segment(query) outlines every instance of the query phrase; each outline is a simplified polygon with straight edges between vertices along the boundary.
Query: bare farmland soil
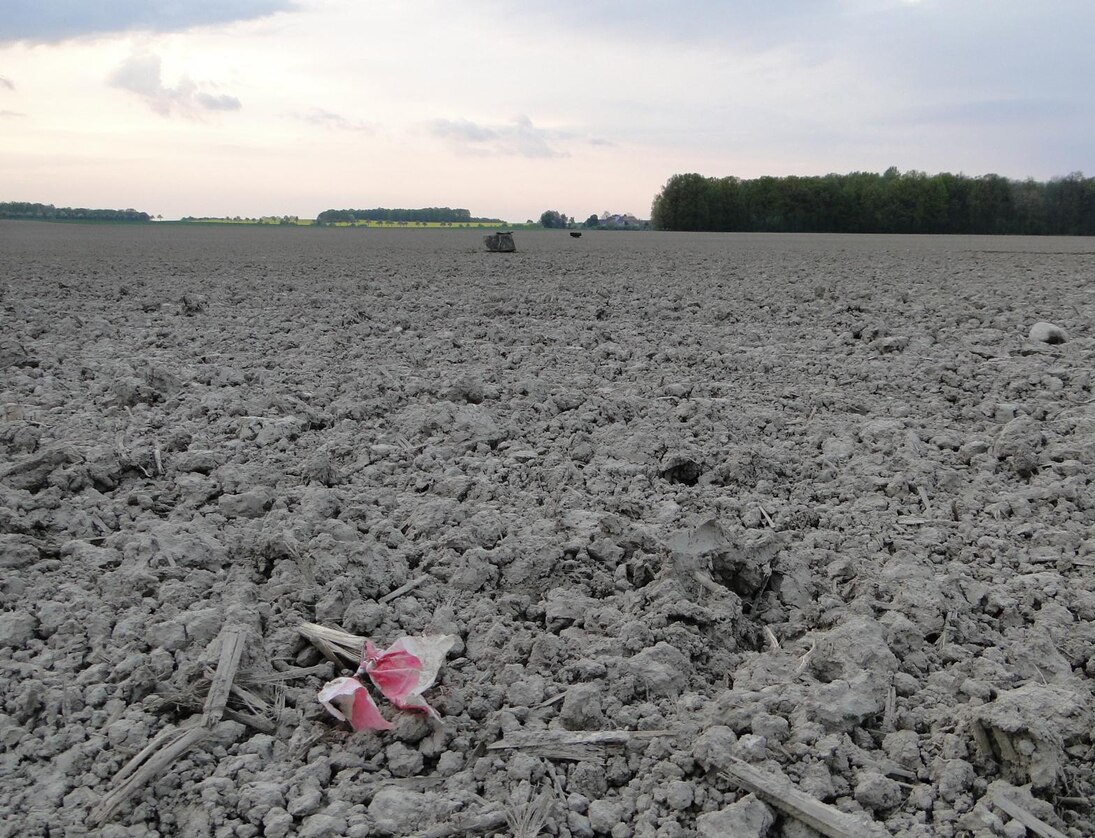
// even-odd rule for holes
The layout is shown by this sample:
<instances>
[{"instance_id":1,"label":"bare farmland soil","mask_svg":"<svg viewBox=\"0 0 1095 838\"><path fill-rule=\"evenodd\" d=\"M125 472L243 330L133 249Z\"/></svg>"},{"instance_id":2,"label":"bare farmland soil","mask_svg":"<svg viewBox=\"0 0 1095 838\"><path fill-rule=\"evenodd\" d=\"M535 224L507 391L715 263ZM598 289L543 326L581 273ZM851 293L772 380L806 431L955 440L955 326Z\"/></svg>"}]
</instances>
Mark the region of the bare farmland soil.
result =
<instances>
[{"instance_id":1,"label":"bare farmland soil","mask_svg":"<svg viewBox=\"0 0 1095 838\"><path fill-rule=\"evenodd\" d=\"M1095 835L1092 688L1095 680L1095 245L1086 240L958 238L517 233L518 254L487 254L475 232L137 227L0 224L0 833L24 835L446 835L506 833L523 817L557 836L815 835L798 820L747 795L728 775L744 763L844 812L856 834L1020 836L1034 817L1069 836ZM440 631L460 637L428 698L445 717L441 727L391 709L394 732L350 734L315 701L320 685L343 672L297 635L304 620L342 628L386 646L401 635ZM124 765L154 740L200 719L224 638L242 630L245 643L224 719L107 813L100 806ZM1054 345L1026 339L1037 320L1062 326L1069 340Z\"/></svg>"}]
</instances>

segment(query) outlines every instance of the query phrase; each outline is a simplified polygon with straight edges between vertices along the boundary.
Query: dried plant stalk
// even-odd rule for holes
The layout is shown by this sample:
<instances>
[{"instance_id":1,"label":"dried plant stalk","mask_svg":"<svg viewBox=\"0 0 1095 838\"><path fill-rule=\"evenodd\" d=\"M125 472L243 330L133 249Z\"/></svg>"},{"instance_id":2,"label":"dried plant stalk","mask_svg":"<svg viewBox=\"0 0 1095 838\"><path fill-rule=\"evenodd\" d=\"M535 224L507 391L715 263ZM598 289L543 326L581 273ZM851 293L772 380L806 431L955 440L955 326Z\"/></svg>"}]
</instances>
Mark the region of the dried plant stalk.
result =
<instances>
[{"instance_id":1,"label":"dried plant stalk","mask_svg":"<svg viewBox=\"0 0 1095 838\"><path fill-rule=\"evenodd\" d=\"M219 662L204 706L203 723L205 727L212 728L221 720L231 691L242 653L245 639L245 631L242 627L234 626L223 631L221 635L221 646Z\"/></svg>"},{"instance_id":2,"label":"dried plant stalk","mask_svg":"<svg viewBox=\"0 0 1095 838\"><path fill-rule=\"evenodd\" d=\"M878 823L868 823L820 801L801 791L785 778L757 768L739 759L732 758L724 768L724 775L738 786L750 792L782 812L802 822L823 835L833 838L881 838L889 832Z\"/></svg>"},{"instance_id":3,"label":"dried plant stalk","mask_svg":"<svg viewBox=\"0 0 1095 838\"><path fill-rule=\"evenodd\" d=\"M589 745L602 746L624 745L633 740L640 740L674 735L675 731L669 730L654 730L642 731L620 730L585 731L546 730L542 731L515 731L506 737L487 746L487 750L534 748Z\"/></svg>"},{"instance_id":4,"label":"dried plant stalk","mask_svg":"<svg viewBox=\"0 0 1095 838\"><path fill-rule=\"evenodd\" d=\"M208 736L210 731L222 718L242 652L246 632L240 626L224 628L221 634L221 654L202 716L188 720L187 726L162 732L120 770L113 780L114 787L91 813L91 821L98 826L106 822L117 808L148 783L155 779L177 759Z\"/></svg>"},{"instance_id":5,"label":"dried plant stalk","mask_svg":"<svg viewBox=\"0 0 1095 838\"><path fill-rule=\"evenodd\" d=\"M312 623L302 623L298 628L298 633L315 645L323 655L337 664L340 657L355 667L360 663L365 640L366 639L337 629L329 628Z\"/></svg>"},{"instance_id":6,"label":"dried plant stalk","mask_svg":"<svg viewBox=\"0 0 1095 838\"><path fill-rule=\"evenodd\" d=\"M515 838L536 838L544 829L550 816L553 803L553 798L549 789L544 789L535 797L531 799L531 790L526 781L514 794L505 812L506 821Z\"/></svg>"},{"instance_id":7,"label":"dried plant stalk","mask_svg":"<svg viewBox=\"0 0 1095 838\"><path fill-rule=\"evenodd\" d=\"M167 737L157 737L152 744L136 756L121 770L115 779L116 786L91 813L91 821L98 826L104 824L117 808L147 783L153 780L165 769L192 747L204 739L210 733L204 726L196 726L185 730L174 729Z\"/></svg>"}]
</instances>

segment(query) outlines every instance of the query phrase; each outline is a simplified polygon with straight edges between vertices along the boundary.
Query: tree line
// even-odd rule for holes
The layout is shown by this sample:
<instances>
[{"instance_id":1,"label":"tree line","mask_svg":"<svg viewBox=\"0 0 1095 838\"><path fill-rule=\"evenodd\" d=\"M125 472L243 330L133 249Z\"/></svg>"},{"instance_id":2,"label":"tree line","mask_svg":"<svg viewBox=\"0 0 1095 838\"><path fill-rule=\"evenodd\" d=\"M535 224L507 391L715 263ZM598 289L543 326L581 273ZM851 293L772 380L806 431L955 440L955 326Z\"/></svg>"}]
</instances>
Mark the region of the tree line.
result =
<instances>
[{"instance_id":1,"label":"tree line","mask_svg":"<svg viewBox=\"0 0 1095 838\"><path fill-rule=\"evenodd\" d=\"M649 222L641 220L630 214L612 214L605 210L599 218L596 214L591 214L580 226L586 229L627 230L644 230L650 227ZM574 228L578 226L577 219L555 210L547 210L540 215L539 224L546 229L555 229ZM533 224L530 218L528 224Z\"/></svg>"},{"instance_id":2,"label":"tree line","mask_svg":"<svg viewBox=\"0 0 1095 838\"><path fill-rule=\"evenodd\" d=\"M900 172L894 166L882 174L863 172L806 177L714 178L692 173L672 176L652 204L652 222L656 229L686 231L973 234L1095 235L1095 178L1086 178L1079 172L1045 182L1012 180L993 174L974 177L944 173L932 175L917 171Z\"/></svg>"},{"instance_id":3,"label":"tree line","mask_svg":"<svg viewBox=\"0 0 1095 838\"><path fill-rule=\"evenodd\" d=\"M392 209L386 208L364 209L328 209L318 214L317 224L353 223L361 221L370 222L408 222L412 223L425 222L454 224L475 223L504 223L499 219L472 217L468 209L443 207L432 207L417 209Z\"/></svg>"},{"instance_id":4,"label":"tree line","mask_svg":"<svg viewBox=\"0 0 1095 838\"><path fill-rule=\"evenodd\" d=\"M147 213L129 209L120 210L59 207L49 204L22 202L0 202L0 219L101 221L148 222L152 217Z\"/></svg>"}]
</instances>

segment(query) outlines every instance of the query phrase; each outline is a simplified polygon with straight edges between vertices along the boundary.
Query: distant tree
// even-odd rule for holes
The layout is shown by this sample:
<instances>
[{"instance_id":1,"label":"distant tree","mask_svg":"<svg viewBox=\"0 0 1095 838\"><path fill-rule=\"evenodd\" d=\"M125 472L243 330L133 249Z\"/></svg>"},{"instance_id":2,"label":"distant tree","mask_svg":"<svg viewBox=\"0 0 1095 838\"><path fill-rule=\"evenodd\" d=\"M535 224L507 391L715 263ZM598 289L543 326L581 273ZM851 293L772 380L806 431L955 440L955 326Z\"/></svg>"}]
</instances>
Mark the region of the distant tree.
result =
<instances>
[{"instance_id":1,"label":"distant tree","mask_svg":"<svg viewBox=\"0 0 1095 838\"><path fill-rule=\"evenodd\" d=\"M561 229L566 227L567 223L567 219L566 215L554 210L549 210L542 213L540 217L540 223L544 228L555 229Z\"/></svg>"},{"instance_id":2,"label":"distant tree","mask_svg":"<svg viewBox=\"0 0 1095 838\"><path fill-rule=\"evenodd\" d=\"M855 172L845 175L830 174L820 177L762 177L751 180L705 178L697 174L673 175L652 202L652 222L657 229L676 230L783 232L1003 234L1095 235L1095 178L1086 178L1079 172L1041 184L1032 180L1014 181L993 174L976 177L946 173L931 175L917 171L902 172L892 166L883 173ZM599 226L607 227L604 216Z\"/></svg>"},{"instance_id":3,"label":"distant tree","mask_svg":"<svg viewBox=\"0 0 1095 838\"><path fill-rule=\"evenodd\" d=\"M147 213L138 211L132 208L117 210L61 207L37 203L15 202L0 202L0 218L11 219L64 220L126 222L148 222L152 217Z\"/></svg>"},{"instance_id":4,"label":"distant tree","mask_svg":"<svg viewBox=\"0 0 1095 838\"><path fill-rule=\"evenodd\" d=\"M710 230L710 201L712 197L711 183L715 180L694 173L672 176L659 195L655 198L652 208L652 219L655 226L662 229L685 230Z\"/></svg>"},{"instance_id":5,"label":"distant tree","mask_svg":"<svg viewBox=\"0 0 1095 838\"><path fill-rule=\"evenodd\" d=\"M599 218L596 214L592 214L584 221L582 226L586 228L594 228L599 226L600 222Z\"/></svg>"},{"instance_id":6,"label":"distant tree","mask_svg":"<svg viewBox=\"0 0 1095 838\"><path fill-rule=\"evenodd\" d=\"M502 223L500 219L472 217L469 210L460 208L438 207L429 207L417 209L395 209L385 208L363 209L325 210L317 215L317 224L371 222L383 224L434 222L446 224L482 222L489 223Z\"/></svg>"}]
</instances>

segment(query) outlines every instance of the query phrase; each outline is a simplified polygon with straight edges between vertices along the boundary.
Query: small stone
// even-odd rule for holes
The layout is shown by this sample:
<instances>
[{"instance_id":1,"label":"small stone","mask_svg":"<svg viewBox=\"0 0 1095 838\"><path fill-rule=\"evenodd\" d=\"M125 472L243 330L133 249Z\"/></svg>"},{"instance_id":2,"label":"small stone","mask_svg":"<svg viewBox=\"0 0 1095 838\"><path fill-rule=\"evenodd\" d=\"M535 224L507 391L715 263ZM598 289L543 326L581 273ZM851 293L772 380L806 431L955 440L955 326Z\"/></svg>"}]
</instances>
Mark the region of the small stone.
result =
<instances>
[{"instance_id":1,"label":"small stone","mask_svg":"<svg viewBox=\"0 0 1095 838\"><path fill-rule=\"evenodd\" d=\"M57 445L45 449L11 466L0 472L0 478L11 488L24 490L35 493L46 487L51 472L67 464L79 462L80 458L75 449L69 446Z\"/></svg>"},{"instance_id":2,"label":"small stone","mask_svg":"<svg viewBox=\"0 0 1095 838\"><path fill-rule=\"evenodd\" d=\"M227 518L255 518L262 517L269 509L273 503L274 497L273 493L268 487L260 487L243 493L222 495L219 501L220 511Z\"/></svg>"},{"instance_id":3,"label":"small stone","mask_svg":"<svg viewBox=\"0 0 1095 838\"><path fill-rule=\"evenodd\" d=\"M1068 335L1062 328L1054 324L1043 321L1039 321L1031 326L1029 333L1029 340L1032 342L1040 342L1050 344L1064 344L1068 339Z\"/></svg>"},{"instance_id":4,"label":"small stone","mask_svg":"<svg viewBox=\"0 0 1095 838\"><path fill-rule=\"evenodd\" d=\"M1025 824L1018 820L1010 820L1003 828L1005 838L1027 838L1029 833Z\"/></svg>"},{"instance_id":5,"label":"small stone","mask_svg":"<svg viewBox=\"0 0 1095 838\"><path fill-rule=\"evenodd\" d=\"M424 763L423 755L416 749L410 748L401 742L394 742L385 749L388 768L395 777L407 777L414 776L422 771Z\"/></svg>"},{"instance_id":6,"label":"small stone","mask_svg":"<svg viewBox=\"0 0 1095 838\"><path fill-rule=\"evenodd\" d=\"M751 729L753 734L763 737L769 741L782 742L788 738L790 731L790 726L788 721L782 717L760 712L751 719Z\"/></svg>"},{"instance_id":7,"label":"small stone","mask_svg":"<svg viewBox=\"0 0 1095 838\"><path fill-rule=\"evenodd\" d=\"M640 682L650 695L673 697L680 695L688 686L689 661L685 655L671 644L662 641L626 660L627 668Z\"/></svg>"},{"instance_id":8,"label":"small stone","mask_svg":"<svg viewBox=\"0 0 1095 838\"><path fill-rule=\"evenodd\" d=\"M285 804L285 798L283 788L280 783L269 781L256 781L243 786L240 791L241 804L245 805L247 810L257 816L265 817L270 811L283 808Z\"/></svg>"},{"instance_id":9,"label":"small stone","mask_svg":"<svg viewBox=\"0 0 1095 838\"><path fill-rule=\"evenodd\" d=\"M0 647L19 647L23 646L34 637L37 620L32 614L24 610L18 610L0 614Z\"/></svg>"},{"instance_id":10,"label":"small stone","mask_svg":"<svg viewBox=\"0 0 1095 838\"><path fill-rule=\"evenodd\" d=\"M798 784L802 790L816 798L823 801L832 799L836 794L836 790L832 775L827 765L823 762L817 761L803 767L801 773Z\"/></svg>"},{"instance_id":11,"label":"small stone","mask_svg":"<svg viewBox=\"0 0 1095 838\"><path fill-rule=\"evenodd\" d=\"M208 475L220 465L223 458L211 451L198 450L184 452L171 459L171 464L178 472L195 473Z\"/></svg>"},{"instance_id":12,"label":"small stone","mask_svg":"<svg viewBox=\"0 0 1095 838\"><path fill-rule=\"evenodd\" d=\"M767 741L765 737L752 734L746 734L738 739L733 751L735 756L748 762L761 762L767 759Z\"/></svg>"},{"instance_id":13,"label":"small stone","mask_svg":"<svg viewBox=\"0 0 1095 838\"><path fill-rule=\"evenodd\" d=\"M368 811L380 835L406 835L412 833L431 813L426 804L426 795L404 788L384 787L377 792L368 807Z\"/></svg>"},{"instance_id":14,"label":"small stone","mask_svg":"<svg viewBox=\"0 0 1095 838\"><path fill-rule=\"evenodd\" d=\"M918 734L911 730L901 730L886 734L883 740L883 749L887 755L899 765L907 769L916 771L922 764Z\"/></svg>"},{"instance_id":15,"label":"small stone","mask_svg":"<svg viewBox=\"0 0 1095 838\"><path fill-rule=\"evenodd\" d=\"M587 814L592 828L596 834L610 834L618 824L622 822L623 814L622 802L617 799L593 800L589 805Z\"/></svg>"},{"instance_id":16,"label":"small stone","mask_svg":"<svg viewBox=\"0 0 1095 838\"><path fill-rule=\"evenodd\" d=\"M572 766L567 783L567 792L583 795L591 800L602 797L607 792L607 783L602 766L589 762L580 762Z\"/></svg>"},{"instance_id":17,"label":"small stone","mask_svg":"<svg viewBox=\"0 0 1095 838\"><path fill-rule=\"evenodd\" d=\"M696 740L693 746L693 758L706 770L723 769L734 755L734 751L738 738L732 729L723 725L716 725L704 731Z\"/></svg>"},{"instance_id":18,"label":"small stone","mask_svg":"<svg viewBox=\"0 0 1095 838\"><path fill-rule=\"evenodd\" d=\"M752 794L749 795L717 812L700 815L696 821L697 835L701 838L726 838L730 836L737 838L765 838L776 821L771 809Z\"/></svg>"},{"instance_id":19,"label":"small stone","mask_svg":"<svg viewBox=\"0 0 1095 838\"><path fill-rule=\"evenodd\" d=\"M593 838L594 832L587 816L574 812L569 812L567 818L567 825L573 838Z\"/></svg>"},{"instance_id":20,"label":"small stone","mask_svg":"<svg viewBox=\"0 0 1095 838\"><path fill-rule=\"evenodd\" d=\"M185 627L179 619L172 619L149 627L146 637L149 644L154 648L158 648L170 652L175 652L187 647L190 643Z\"/></svg>"},{"instance_id":21,"label":"small stone","mask_svg":"<svg viewBox=\"0 0 1095 838\"><path fill-rule=\"evenodd\" d=\"M0 568L10 570L18 570L29 566L39 561L39 551L34 545L23 540L23 536L13 535L2 535L0 539Z\"/></svg>"},{"instance_id":22,"label":"small stone","mask_svg":"<svg viewBox=\"0 0 1095 838\"><path fill-rule=\"evenodd\" d=\"M680 811L686 810L693 804L695 792L694 787L692 783L680 780L671 781L666 791L666 803L670 809Z\"/></svg>"},{"instance_id":23,"label":"small stone","mask_svg":"<svg viewBox=\"0 0 1095 838\"><path fill-rule=\"evenodd\" d=\"M306 785L295 795L289 799L287 809L289 813L295 817L303 817L317 811L322 801L322 793L316 781L306 781Z\"/></svg>"},{"instance_id":24,"label":"small stone","mask_svg":"<svg viewBox=\"0 0 1095 838\"><path fill-rule=\"evenodd\" d=\"M264 834L267 838L285 838L293 827L294 822L293 818L284 808L276 807L269 810L263 818Z\"/></svg>"},{"instance_id":25,"label":"small stone","mask_svg":"<svg viewBox=\"0 0 1095 838\"><path fill-rule=\"evenodd\" d=\"M588 683L574 685L568 689L559 716L560 722L567 730L595 730L603 727L604 721L600 697L602 689L599 685Z\"/></svg>"},{"instance_id":26,"label":"small stone","mask_svg":"<svg viewBox=\"0 0 1095 838\"><path fill-rule=\"evenodd\" d=\"M590 800L582 794L576 793L570 793L567 798L567 806L568 810L584 814L587 812Z\"/></svg>"},{"instance_id":27,"label":"small stone","mask_svg":"<svg viewBox=\"0 0 1095 838\"><path fill-rule=\"evenodd\" d=\"M962 759L949 759L944 762L936 780L940 797L949 802L955 801L959 795L971 788L976 777L976 772L970 763Z\"/></svg>"},{"instance_id":28,"label":"small stone","mask_svg":"<svg viewBox=\"0 0 1095 838\"><path fill-rule=\"evenodd\" d=\"M1032 418L1024 415L1007 422L1001 430L991 450L997 459L1009 459L1025 458L1037 461L1037 454L1044 447L1045 437L1040 424Z\"/></svg>"},{"instance_id":29,"label":"small stone","mask_svg":"<svg viewBox=\"0 0 1095 838\"><path fill-rule=\"evenodd\" d=\"M298 833L298 838L338 838L344 834L346 829L346 819L320 813L312 815L305 819Z\"/></svg>"},{"instance_id":30,"label":"small stone","mask_svg":"<svg viewBox=\"0 0 1095 838\"><path fill-rule=\"evenodd\" d=\"M810 668L824 683L840 679L848 679L861 670L889 675L899 669L897 659L884 640L885 632L878 622L867 616L856 616L850 618L833 629L819 636L810 659Z\"/></svg>"},{"instance_id":31,"label":"small stone","mask_svg":"<svg viewBox=\"0 0 1095 838\"><path fill-rule=\"evenodd\" d=\"M532 707L542 702L544 698L545 688L545 681L543 677L538 675L530 675L519 680L509 686L506 695L507 704L512 707Z\"/></svg>"},{"instance_id":32,"label":"small stone","mask_svg":"<svg viewBox=\"0 0 1095 838\"><path fill-rule=\"evenodd\" d=\"M878 688L881 680L867 673L862 672L850 681L839 680L812 688L806 704L814 718L831 731L851 730L860 725L864 720L881 712L883 708L883 701Z\"/></svg>"},{"instance_id":33,"label":"small stone","mask_svg":"<svg viewBox=\"0 0 1095 838\"><path fill-rule=\"evenodd\" d=\"M896 807L901 803L901 787L896 781L875 772L862 772L854 792L856 801L866 808L875 811L887 811Z\"/></svg>"},{"instance_id":34,"label":"small stone","mask_svg":"<svg viewBox=\"0 0 1095 838\"><path fill-rule=\"evenodd\" d=\"M440 756L437 763L436 772L442 776L450 776L457 773L464 768L465 761L464 756L455 751L447 751Z\"/></svg>"}]
</instances>

